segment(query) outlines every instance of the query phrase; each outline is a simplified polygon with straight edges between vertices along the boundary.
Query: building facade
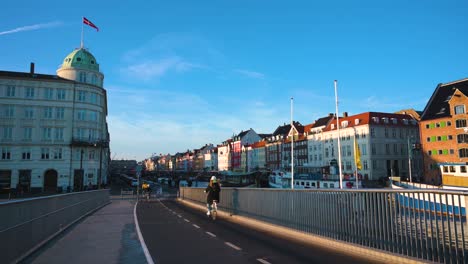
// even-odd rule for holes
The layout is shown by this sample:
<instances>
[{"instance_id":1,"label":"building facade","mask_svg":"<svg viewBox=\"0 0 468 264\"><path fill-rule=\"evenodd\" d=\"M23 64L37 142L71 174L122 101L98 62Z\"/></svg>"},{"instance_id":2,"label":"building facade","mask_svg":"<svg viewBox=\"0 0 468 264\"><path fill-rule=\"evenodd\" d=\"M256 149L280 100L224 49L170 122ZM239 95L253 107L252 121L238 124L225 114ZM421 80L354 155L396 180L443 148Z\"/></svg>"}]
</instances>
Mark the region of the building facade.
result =
<instances>
[{"instance_id":1,"label":"building facade","mask_svg":"<svg viewBox=\"0 0 468 264\"><path fill-rule=\"evenodd\" d=\"M438 85L425 108L421 117L420 127L421 133L421 143L424 162L424 179L426 183L433 184L442 184L445 186L459 186L468 187L468 174L467 170L468 154L468 128L467 121L468 117L466 108L468 104L468 79L465 79Z\"/></svg>"},{"instance_id":2,"label":"building facade","mask_svg":"<svg viewBox=\"0 0 468 264\"><path fill-rule=\"evenodd\" d=\"M1 148L0 171L0 189L18 188L22 191L40 191L81 190L86 186L98 186L107 182L109 163L109 135L107 123L107 95L103 85L104 76L99 70L99 65L93 55L86 49L80 47L66 56L56 75L39 74L34 71L34 64L31 63L30 72L18 72L0 71L0 134Z\"/></svg>"}]
</instances>

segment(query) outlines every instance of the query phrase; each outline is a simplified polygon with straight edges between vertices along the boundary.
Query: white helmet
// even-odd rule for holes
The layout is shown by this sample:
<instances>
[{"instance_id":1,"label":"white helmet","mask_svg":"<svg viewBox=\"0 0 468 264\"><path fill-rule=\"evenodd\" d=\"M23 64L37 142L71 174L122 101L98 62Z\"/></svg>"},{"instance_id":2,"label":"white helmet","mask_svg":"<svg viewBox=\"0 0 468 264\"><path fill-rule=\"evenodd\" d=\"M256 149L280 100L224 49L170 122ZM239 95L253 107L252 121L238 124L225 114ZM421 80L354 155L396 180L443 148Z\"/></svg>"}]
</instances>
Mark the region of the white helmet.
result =
<instances>
[{"instance_id":1,"label":"white helmet","mask_svg":"<svg viewBox=\"0 0 468 264\"><path fill-rule=\"evenodd\" d=\"M214 176L212 176L210 180L216 182L217 178Z\"/></svg>"}]
</instances>

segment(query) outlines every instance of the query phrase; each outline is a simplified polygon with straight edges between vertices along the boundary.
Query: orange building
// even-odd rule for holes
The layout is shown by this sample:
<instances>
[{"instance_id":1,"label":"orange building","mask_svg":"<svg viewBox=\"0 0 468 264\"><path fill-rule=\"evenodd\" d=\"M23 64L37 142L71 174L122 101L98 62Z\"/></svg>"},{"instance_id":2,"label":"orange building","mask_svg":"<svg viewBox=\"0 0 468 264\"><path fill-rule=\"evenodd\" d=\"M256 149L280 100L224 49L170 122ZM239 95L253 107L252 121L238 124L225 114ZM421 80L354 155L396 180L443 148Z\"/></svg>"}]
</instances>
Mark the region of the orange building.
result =
<instances>
[{"instance_id":1,"label":"orange building","mask_svg":"<svg viewBox=\"0 0 468 264\"><path fill-rule=\"evenodd\" d=\"M424 175L426 183L433 184L442 184L445 186L461 186L468 187L468 175L467 171L468 157L468 140L467 111L466 107L468 103L468 79L465 79L438 85L425 108L421 116L420 127L420 132L424 163Z\"/></svg>"}]
</instances>

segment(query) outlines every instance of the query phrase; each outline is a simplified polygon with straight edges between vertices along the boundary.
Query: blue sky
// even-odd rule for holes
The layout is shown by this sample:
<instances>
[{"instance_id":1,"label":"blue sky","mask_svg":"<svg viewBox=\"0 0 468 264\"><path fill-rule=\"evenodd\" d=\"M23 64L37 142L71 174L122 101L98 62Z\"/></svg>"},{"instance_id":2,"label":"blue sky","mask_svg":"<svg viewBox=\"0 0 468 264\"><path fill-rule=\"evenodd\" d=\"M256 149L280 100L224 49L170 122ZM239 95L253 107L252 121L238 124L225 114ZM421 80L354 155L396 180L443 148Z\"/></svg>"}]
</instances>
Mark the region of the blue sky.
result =
<instances>
[{"instance_id":1,"label":"blue sky","mask_svg":"<svg viewBox=\"0 0 468 264\"><path fill-rule=\"evenodd\" d=\"M370 111L392 112L408 108L423 109L438 83L448 82L468 77L468 1L399 1L242 1L86 1L73 2L44 0L40 1L8 1L2 4L2 20L0 24L0 70L28 71L30 61L36 62L36 72L54 74L65 56L80 45L82 16L86 17L100 28L99 32L85 26L85 45L95 56L105 76L105 87L108 92L108 120L111 137L111 155L116 158L144 159L154 153L174 153L201 147L207 143L218 144L243 130L252 128L258 133L272 133L277 126L290 122L290 98L294 96L294 119L306 125L335 110L335 102L333 80L338 80L339 111L354 114Z\"/></svg>"}]
</instances>

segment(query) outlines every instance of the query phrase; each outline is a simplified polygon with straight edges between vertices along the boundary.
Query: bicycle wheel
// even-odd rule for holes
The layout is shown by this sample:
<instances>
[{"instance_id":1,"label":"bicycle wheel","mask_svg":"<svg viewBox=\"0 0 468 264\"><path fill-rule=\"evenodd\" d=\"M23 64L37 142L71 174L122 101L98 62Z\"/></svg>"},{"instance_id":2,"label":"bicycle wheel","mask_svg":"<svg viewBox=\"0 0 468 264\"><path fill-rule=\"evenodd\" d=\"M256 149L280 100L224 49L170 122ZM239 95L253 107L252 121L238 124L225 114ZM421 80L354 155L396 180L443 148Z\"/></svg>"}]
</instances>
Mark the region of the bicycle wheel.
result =
<instances>
[{"instance_id":1,"label":"bicycle wheel","mask_svg":"<svg viewBox=\"0 0 468 264\"><path fill-rule=\"evenodd\" d=\"M213 209L211 215L213 220L216 220L217 214L217 206L216 202L213 202Z\"/></svg>"}]
</instances>

